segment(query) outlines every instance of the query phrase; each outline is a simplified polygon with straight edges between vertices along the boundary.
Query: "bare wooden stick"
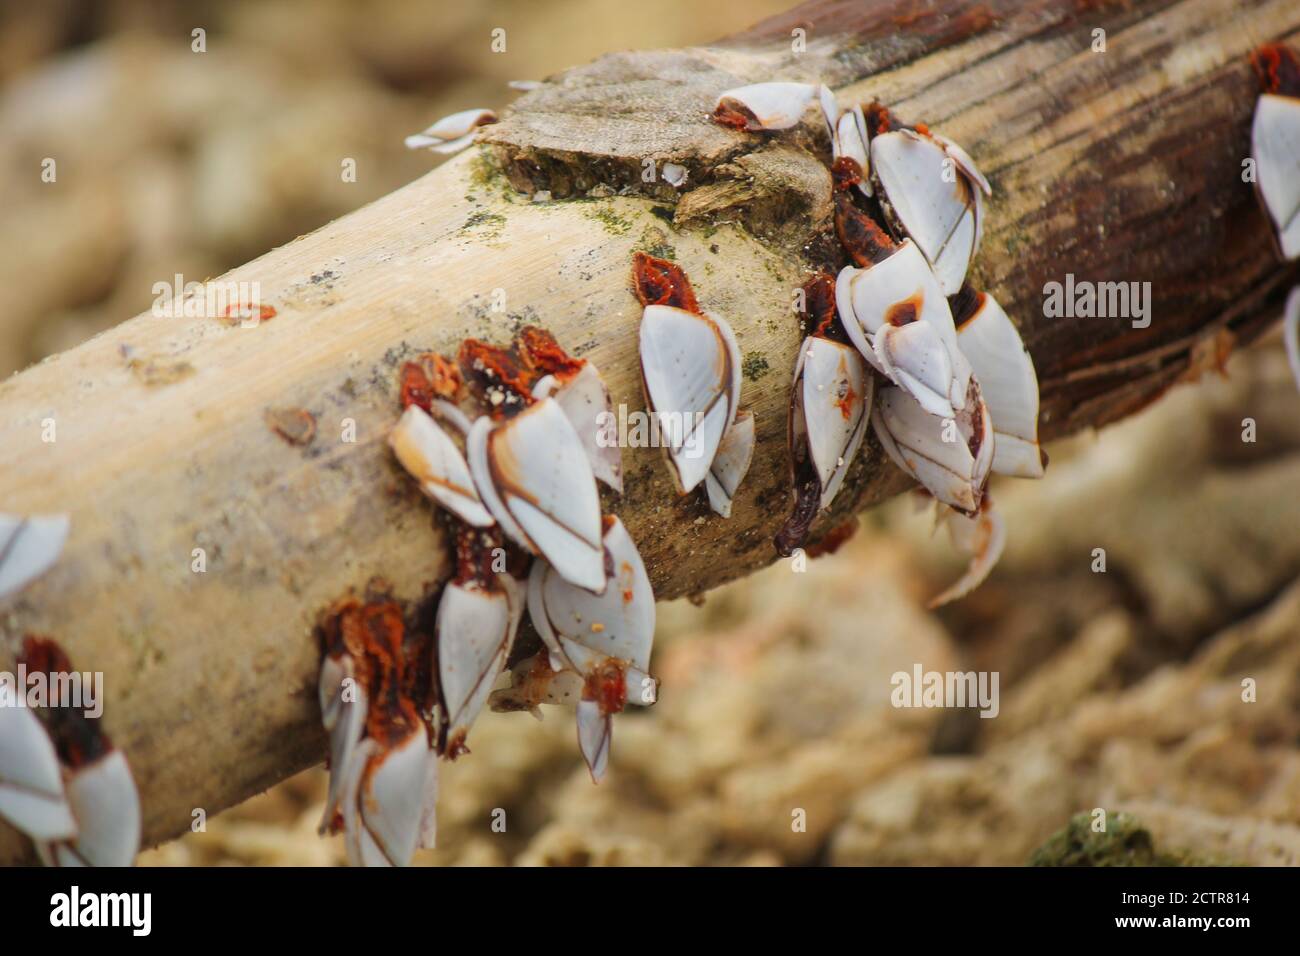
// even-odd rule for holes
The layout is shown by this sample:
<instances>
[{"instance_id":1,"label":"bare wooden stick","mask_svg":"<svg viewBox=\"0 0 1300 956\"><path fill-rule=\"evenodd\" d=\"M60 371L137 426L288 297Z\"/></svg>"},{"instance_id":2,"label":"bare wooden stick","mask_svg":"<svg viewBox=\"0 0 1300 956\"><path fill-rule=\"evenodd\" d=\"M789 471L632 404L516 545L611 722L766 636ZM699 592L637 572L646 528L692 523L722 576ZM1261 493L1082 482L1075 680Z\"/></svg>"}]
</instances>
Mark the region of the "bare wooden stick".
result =
<instances>
[{"instance_id":1,"label":"bare wooden stick","mask_svg":"<svg viewBox=\"0 0 1300 956\"><path fill-rule=\"evenodd\" d=\"M383 440L397 416L397 368L420 349L452 350L465 335L505 341L519 324L536 321L603 370L617 403L643 407L636 367L637 306L627 283L633 250L672 254L691 275L703 304L731 320L745 355L744 403L756 413L759 450L729 522L712 516L700 496L675 497L657 450L626 450L626 495L613 504L639 544L661 598L709 589L774 560L771 539L789 505L785 426L790 374L801 333L789 305L829 227L829 178L802 141L731 133L705 117L718 91L746 80L826 77L844 100L880 98L907 120L928 122L967 146L996 186L975 281L1005 303L1032 351L1043 388L1043 432L1051 437L1120 418L1266 325L1295 272L1278 265L1242 170L1255 91L1246 55L1259 42L1298 37L1300 9L1292 0L1189 0L1131 5L1005 0L976 8L889 0L875 5L815 2L715 48L608 56L528 94L481 146L394 194L231 272L221 281L256 283L276 314L249 328L213 317L140 317L0 384L0 507L22 513L71 511L72 535L60 565L8 604L0 621L0 666L25 632L56 636L80 668L106 673L106 728L131 759L142 794L148 843L183 832L195 807L214 813L324 757L314 690L319 656L310 632L321 608L378 575L411 601L436 591L446 566L444 541L430 506L394 464ZM1043 287L1070 274L1078 280L1151 282L1151 320L1045 317ZM867 447L821 531L906 486L874 445ZM670 159L690 170L682 190L641 176ZM18 857L22 843L0 834L0 860ZM552 202L531 202L515 188L551 191ZM792 52L794 28L806 29L807 53ZM1093 52L1094 29L1105 30L1105 52Z\"/></svg>"}]
</instances>

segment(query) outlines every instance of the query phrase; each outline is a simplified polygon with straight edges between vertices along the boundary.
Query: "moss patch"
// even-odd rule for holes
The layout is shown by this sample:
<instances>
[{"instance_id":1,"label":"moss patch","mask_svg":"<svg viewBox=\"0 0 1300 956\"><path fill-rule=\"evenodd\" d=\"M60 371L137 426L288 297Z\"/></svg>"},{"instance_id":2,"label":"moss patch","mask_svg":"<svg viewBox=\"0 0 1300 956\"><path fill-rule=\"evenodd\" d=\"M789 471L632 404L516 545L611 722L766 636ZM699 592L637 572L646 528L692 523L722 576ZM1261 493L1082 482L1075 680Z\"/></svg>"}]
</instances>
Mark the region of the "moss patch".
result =
<instances>
[{"instance_id":1,"label":"moss patch","mask_svg":"<svg viewBox=\"0 0 1300 956\"><path fill-rule=\"evenodd\" d=\"M462 227L462 231L467 231L483 226L483 233L489 237L494 238L499 235L505 226L506 220L504 215L497 213L485 211L478 211L470 215Z\"/></svg>"},{"instance_id":2,"label":"moss patch","mask_svg":"<svg viewBox=\"0 0 1300 956\"><path fill-rule=\"evenodd\" d=\"M1095 832L1092 827L1094 817L1089 813L1080 813L1071 818L1066 827L1054 834L1031 855L1030 866L1106 867L1111 866L1178 866L1223 865L1224 861L1199 858L1188 853L1157 848L1150 832L1134 817L1125 813L1108 814L1106 832Z\"/></svg>"},{"instance_id":3,"label":"moss patch","mask_svg":"<svg viewBox=\"0 0 1300 956\"><path fill-rule=\"evenodd\" d=\"M745 378L752 382L757 381L770 371L770 366L763 354L751 352L745 356L742 366L742 370Z\"/></svg>"},{"instance_id":4,"label":"moss patch","mask_svg":"<svg viewBox=\"0 0 1300 956\"><path fill-rule=\"evenodd\" d=\"M617 236L626 235L632 228L632 221L616 212L608 205L603 205L586 213L587 217L600 223L607 233Z\"/></svg>"},{"instance_id":5,"label":"moss patch","mask_svg":"<svg viewBox=\"0 0 1300 956\"><path fill-rule=\"evenodd\" d=\"M675 247L667 241L667 235L663 230L653 227L646 227L638 241L638 248L654 257L671 261L676 261L676 254Z\"/></svg>"}]
</instances>

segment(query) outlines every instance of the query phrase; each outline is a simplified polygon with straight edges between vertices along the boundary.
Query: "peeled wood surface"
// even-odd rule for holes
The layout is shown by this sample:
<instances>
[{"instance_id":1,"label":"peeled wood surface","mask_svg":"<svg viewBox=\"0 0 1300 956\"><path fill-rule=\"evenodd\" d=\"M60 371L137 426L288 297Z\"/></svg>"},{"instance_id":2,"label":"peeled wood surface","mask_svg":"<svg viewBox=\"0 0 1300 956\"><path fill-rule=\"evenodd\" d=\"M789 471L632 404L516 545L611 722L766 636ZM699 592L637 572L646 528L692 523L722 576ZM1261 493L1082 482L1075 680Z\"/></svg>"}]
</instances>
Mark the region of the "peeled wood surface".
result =
<instances>
[{"instance_id":1,"label":"peeled wood surface","mask_svg":"<svg viewBox=\"0 0 1300 956\"><path fill-rule=\"evenodd\" d=\"M625 450L626 496L612 503L639 544L659 596L669 598L715 586L774 559L770 539L789 508L784 420L799 328L788 307L807 265L797 254L827 213L813 168L798 149L715 128L700 113L722 86L779 75L832 80L842 99L880 97L908 120L926 121L968 147L996 187L975 280L997 295L1021 327L1041 375L1047 436L1109 421L1142 405L1208 353L1196 343L1251 339L1273 315L1294 272L1275 263L1261 216L1240 173L1256 91L1245 56L1257 42L1300 36L1300 8L1292 2L1190 1L1141 5L997 3L963 11L950 5L815 3L714 50L609 57L519 101L518 115L490 132L494 145L462 156L404 189L226 275L226 281L257 281L277 317L248 330L209 319L138 318L0 384L0 507L15 512L71 511L73 533L61 564L4 608L0 667L24 632L54 635L81 669L106 672L106 728L130 759L142 793L147 842L184 831L196 806L211 814L323 758L312 626L322 607L378 575L409 601L437 591L446 560L433 508L398 469L384 441L397 416L397 373L404 358L424 349L451 351L467 335L503 341L523 322L545 324L566 347L597 362L619 403L641 409L635 334L640 311L627 285L632 251L669 249L691 276L703 306L730 319L748 361L742 401L757 417L758 451L729 522L711 515L702 494L677 499L657 450ZM1152 281L1152 327L1134 331L1126 320L1043 318L1042 286L1072 271L1078 279ZM871 442L822 529L906 486ZM671 226L673 189L638 182L644 156L687 164L697 217L681 229ZM630 185L644 195L533 204L514 192L485 157L495 155L513 183L564 195L598 182ZM317 426L309 445L291 445L267 425L295 408L312 412ZM791 59L788 28L802 20L809 26L809 54ZM1108 29L1108 53L1090 53L1092 27ZM22 842L0 833L0 860L21 854ZM193 548L207 549L207 573L190 571ZM42 419L57 420L57 442L41 442ZM180 363L194 370L182 376L146 373ZM356 421L356 443L340 441L346 418ZM505 290L506 311L492 312L493 289Z\"/></svg>"}]
</instances>

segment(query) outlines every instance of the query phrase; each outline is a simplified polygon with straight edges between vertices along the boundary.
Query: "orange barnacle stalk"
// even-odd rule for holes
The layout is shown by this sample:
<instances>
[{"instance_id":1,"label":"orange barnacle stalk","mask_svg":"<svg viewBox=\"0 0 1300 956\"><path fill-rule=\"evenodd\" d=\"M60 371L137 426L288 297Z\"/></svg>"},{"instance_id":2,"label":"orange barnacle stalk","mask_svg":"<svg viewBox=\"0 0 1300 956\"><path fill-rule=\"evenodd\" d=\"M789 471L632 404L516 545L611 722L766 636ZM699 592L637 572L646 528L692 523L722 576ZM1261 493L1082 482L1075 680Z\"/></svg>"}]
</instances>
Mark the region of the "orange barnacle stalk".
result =
<instances>
[{"instance_id":1,"label":"orange barnacle stalk","mask_svg":"<svg viewBox=\"0 0 1300 956\"><path fill-rule=\"evenodd\" d=\"M872 217L857 207L847 192L837 192L835 202L835 224L837 235L846 252L856 265L862 268L882 262L894 252L897 245Z\"/></svg>"},{"instance_id":2,"label":"orange barnacle stalk","mask_svg":"<svg viewBox=\"0 0 1300 956\"><path fill-rule=\"evenodd\" d=\"M837 316L835 298L835 277L827 273L817 273L803 285L806 317L808 324L812 328L809 334L824 338L840 338L839 330L834 327Z\"/></svg>"}]
</instances>

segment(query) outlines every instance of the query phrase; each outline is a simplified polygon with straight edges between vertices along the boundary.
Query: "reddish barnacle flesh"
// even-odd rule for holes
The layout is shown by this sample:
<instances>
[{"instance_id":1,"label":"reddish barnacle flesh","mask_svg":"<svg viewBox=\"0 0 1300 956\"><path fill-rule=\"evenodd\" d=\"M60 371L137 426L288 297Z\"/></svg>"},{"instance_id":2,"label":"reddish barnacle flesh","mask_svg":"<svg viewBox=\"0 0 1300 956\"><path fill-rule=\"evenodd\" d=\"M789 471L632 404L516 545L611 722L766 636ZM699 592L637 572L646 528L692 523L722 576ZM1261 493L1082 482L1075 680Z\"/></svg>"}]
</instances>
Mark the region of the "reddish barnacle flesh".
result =
<instances>
[{"instance_id":1,"label":"reddish barnacle flesh","mask_svg":"<svg viewBox=\"0 0 1300 956\"><path fill-rule=\"evenodd\" d=\"M869 133L872 138L882 133L888 132L894 127L895 123L893 115L889 109L877 101L873 101L864 110L864 115Z\"/></svg>"},{"instance_id":2,"label":"reddish barnacle flesh","mask_svg":"<svg viewBox=\"0 0 1300 956\"><path fill-rule=\"evenodd\" d=\"M923 304L923 296L918 293L910 297L895 303L886 310L884 317L885 322L889 325L899 327L915 322L918 318Z\"/></svg>"},{"instance_id":3,"label":"reddish barnacle flesh","mask_svg":"<svg viewBox=\"0 0 1300 956\"><path fill-rule=\"evenodd\" d=\"M1251 53L1250 59L1258 77L1262 92L1294 96L1300 96L1300 61L1291 49L1281 44L1265 44Z\"/></svg>"},{"instance_id":4,"label":"reddish barnacle flesh","mask_svg":"<svg viewBox=\"0 0 1300 956\"><path fill-rule=\"evenodd\" d=\"M643 306L664 305L682 309L697 315L703 315L689 280L681 267L671 262L654 257L644 252L636 252L633 261L633 274L635 293Z\"/></svg>"},{"instance_id":5,"label":"reddish barnacle flesh","mask_svg":"<svg viewBox=\"0 0 1300 956\"><path fill-rule=\"evenodd\" d=\"M726 104L720 103L713 112L712 117L715 122L726 127L743 131L747 129L751 118L740 111Z\"/></svg>"},{"instance_id":6,"label":"reddish barnacle flesh","mask_svg":"<svg viewBox=\"0 0 1300 956\"><path fill-rule=\"evenodd\" d=\"M69 706L49 706L43 709L42 716L61 763L74 770L101 758L112 750L112 743L102 731L98 718L88 718L82 708ZM18 660L31 673L45 674L53 681L57 675L70 675L74 672L70 659L60 646L51 638L35 635L26 635Z\"/></svg>"},{"instance_id":7,"label":"reddish barnacle flesh","mask_svg":"<svg viewBox=\"0 0 1300 956\"><path fill-rule=\"evenodd\" d=\"M570 380L587 364L586 360L571 357L547 330L534 326L525 326L509 346L498 346L473 339L464 340L458 352L457 360L461 372L475 395L489 406L491 416L496 419L512 416L534 402L533 387L544 377L553 376L562 383Z\"/></svg>"},{"instance_id":8,"label":"reddish barnacle flesh","mask_svg":"<svg viewBox=\"0 0 1300 956\"><path fill-rule=\"evenodd\" d=\"M408 629L404 643L403 654L406 665L403 669L400 682L402 694L413 703L430 732L433 708L436 703L433 678L433 637L425 631Z\"/></svg>"},{"instance_id":9,"label":"reddish barnacle flesh","mask_svg":"<svg viewBox=\"0 0 1300 956\"><path fill-rule=\"evenodd\" d=\"M516 341L524 361L536 374L538 378L547 375L553 375L562 380L566 380L579 372L585 364L585 360L572 357L561 347L550 332L537 326L528 325L521 329Z\"/></svg>"},{"instance_id":10,"label":"reddish barnacle flesh","mask_svg":"<svg viewBox=\"0 0 1300 956\"><path fill-rule=\"evenodd\" d=\"M837 398L834 403L839 409L845 421L849 421L853 417L855 400L859 397L857 393L852 388L846 384L845 389Z\"/></svg>"},{"instance_id":11,"label":"reddish barnacle flesh","mask_svg":"<svg viewBox=\"0 0 1300 956\"><path fill-rule=\"evenodd\" d=\"M986 294L975 290L968 282L954 295L948 298L955 326L959 329L977 313L984 303Z\"/></svg>"},{"instance_id":12,"label":"reddish barnacle flesh","mask_svg":"<svg viewBox=\"0 0 1300 956\"><path fill-rule=\"evenodd\" d=\"M977 387L972 385L970 392L972 397L969 401L972 435L969 445L972 457L978 457L978 453L982 443L983 427L983 406L981 402L974 400L977 396Z\"/></svg>"},{"instance_id":13,"label":"reddish barnacle flesh","mask_svg":"<svg viewBox=\"0 0 1300 956\"><path fill-rule=\"evenodd\" d=\"M535 378L514 348L497 346L474 339L466 339L458 349L457 361L467 383L478 398L489 406L492 417L497 419L514 414L533 403L531 391Z\"/></svg>"},{"instance_id":14,"label":"reddish barnacle flesh","mask_svg":"<svg viewBox=\"0 0 1300 956\"><path fill-rule=\"evenodd\" d=\"M835 224L838 237L846 252L858 267L863 268L882 262L890 256L897 245L871 217L856 206L847 192L838 192L835 201Z\"/></svg>"},{"instance_id":15,"label":"reddish barnacle flesh","mask_svg":"<svg viewBox=\"0 0 1300 956\"><path fill-rule=\"evenodd\" d=\"M442 755L448 759L453 761L464 755L471 753L466 743L467 735L467 731L460 731L446 741L441 751Z\"/></svg>"},{"instance_id":16,"label":"reddish barnacle flesh","mask_svg":"<svg viewBox=\"0 0 1300 956\"><path fill-rule=\"evenodd\" d=\"M46 674L69 673L73 670L70 660L64 651L53 639L36 635L27 635L24 639L20 658L29 670Z\"/></svg>"},{"instance_id":17,"label":"reddish barnacle flesh","mask_svg":"<svg viewBox=\"0 0 1300 956\"><path fill-rule=\"evenodd\" d=\"M357 669L357 680L364 684L371 704L366 720L366 735L386 746L405 740L421 719L416 704L406 694L408 661L405 651L405 626L401 607L394 601L383 598L365 601L349 598L335 604L326 615L319 630L319 639L326 653L341 646L349 653Z\"/></svg>"},{"instance_id":18,"label":"reddish barnacle flesh","mask_svg":"<svg viewBox=\"0 0 1300 956\"><path fill-rule=\"evenodd\" d=\"M404 364L401 373L401 403L403 408L415 405L429 413L433 399L444 399L455 402L463 384L461 372L455 363L436 353L423 353L415 360Z\"/></svg>"},{"instance_id":19,"label":"reddish barnacle flesh","mask_svg":"<svg viewBox=\"0 0 1300 956\"><path fill-rule=\"evenodd\" d=\"M862 168L856 160L848 156L841 156L834 161L831 167L831 172L835 190L840 191L846 191L861 182L863 178Z\"/></svg>"},{"instance_id":20,"label":"reddish barnacle flesh","mask_svg":"<svg viewBox=\"0 0 1300 956\"><path fill-rule=\"evenodd\" d=\"M476 528L457 520L455 530L455 545L457 561L456 584L474 583L487 590L499 590L498 573L500 565L498 556L508 554L504 537L499 527Z\"/></svg>"},{"instance_id":21,"label":"reddish barnacle flesh","mask_svg":"<svg viewBox=\"0 0 1300 956\"><path fill-rule=\"evenodd\" d=\"M610 658L605 661L588 676L585 683L584 693L587 698L596 701L603 716L621 712L626 704L626 663Z\"/></svg>"}]
</instances>

